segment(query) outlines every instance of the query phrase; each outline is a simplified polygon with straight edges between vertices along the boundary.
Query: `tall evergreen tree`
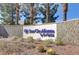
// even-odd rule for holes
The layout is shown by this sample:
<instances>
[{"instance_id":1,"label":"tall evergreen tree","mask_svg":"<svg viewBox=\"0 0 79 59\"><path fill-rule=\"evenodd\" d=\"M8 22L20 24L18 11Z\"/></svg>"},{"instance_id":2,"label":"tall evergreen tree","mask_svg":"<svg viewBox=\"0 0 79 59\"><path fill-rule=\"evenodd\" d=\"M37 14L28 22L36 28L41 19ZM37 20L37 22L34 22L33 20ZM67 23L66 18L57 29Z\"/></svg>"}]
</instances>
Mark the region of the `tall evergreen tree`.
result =
<instances>
[{"instance_id":1,"label":"tall evergreen tree","mask_svg":"<svg viewBox=\"0 0 79 59\"><path fill-rule=\"evenodd\" d=\"M26 25L30 24L30 15L29 17L30 13L30 7L29 9L30 5L29 3L23 3L21 4L20 5L20 11L19 11L21 15L19 16L22 17L22 15L25 19L24 20L24 24Z\"/></svg>"},{"instance_id":2,"label":"tall evergreen tree","mask_svg":"<svg viewBox=\"0 0 79 59\"><path fill-rule=\"evenodd\" d=\"M3 24L14 24L14 17L15 9L13 5L11 4L13 3L2 3L4 4L0 4L1 9L0 7L1 13L0 12L1 18L3 22Z\"/></svg>"},{"instance_id":3,"label":"tall evergreen tree","mask_svg":"<svg viewBox=\"0 0 79 59\"><path fill-rule=\"evenodd\" d=\"M55 15L58 9L58 4L50 3L40 3L35 5L37 6L35 9L36 12L38 12L38 11L42 13L44 16L42 19L42 22L45 23L55 22L55 20L60 16L57 15L56 17Z\"/></svg>"},{"instance_id":4,"label":"tall evergreen tree","mask_svg":"<svg viewBox=\"0 0 79 59\"><path fill-rule=\"evenodd\" d=\"M41 9L40 9L45 17L45 21L44 22L46 23L55 22L55 20L60 16L57 15L56 17L55 15L58 9L58 4L50 3L46 3L48 4L42 4L42 5Z\"/></svg>"}]
</instances>

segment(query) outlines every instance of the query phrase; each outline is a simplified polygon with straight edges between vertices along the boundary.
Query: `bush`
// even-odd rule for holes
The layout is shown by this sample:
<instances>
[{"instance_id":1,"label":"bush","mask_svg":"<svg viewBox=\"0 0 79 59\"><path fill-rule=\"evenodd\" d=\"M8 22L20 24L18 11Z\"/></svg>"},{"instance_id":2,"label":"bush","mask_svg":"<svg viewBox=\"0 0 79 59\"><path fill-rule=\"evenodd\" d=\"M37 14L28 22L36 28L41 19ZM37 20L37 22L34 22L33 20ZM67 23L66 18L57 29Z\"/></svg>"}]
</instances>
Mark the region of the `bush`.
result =
<instances>
[{"instance_id":1,"label":"bush","mask_svg":"<svg viewBox=\"0 0 79 59\"><path fill-rule=\"evenodd\" d=\"M48 55L55 55L56 53L54 49L50 48L48 48L46 52Z\"/></svg>"},{"instance_id":2,"label":"bush","mask_svg":"<svg viewBox=\"0 0 79 59\"><path fill-rule=\"evenodd\" d=\"M48 46L53 43L53 40L52 40L46 39L48 40L44 40L44 45L47 46Z\"/></svg>"},{"instance_id":3,"label":"bush","mask_svg":"<svg viewBox=\"0 0 79 59\"><path fill-rule=\"evenodd\" d=\"M3 40L0 40L0 48L5 48L7 45L6 46L7 42Z\"/></svg>"},{"instance_id":4,"label":"bush","mask_svg":"<svg viewBox=\"0 0 79 59\"><path fill-rule=\"evenodd\" d=\"M39 46L38 44L36 48L38 52L44 52L45 50L44 51L44 46L41 44L39 44Z\"/></svg>"},{"instance_id":5,"label":"bush","mask_svg":"<svg viewBox=\"0 0 79 59\"><path fill-rule=\"evenodd\" d=\"M33 43L34 41L33 37L29 36L28 38L27 36L27 41Z\"/></svg>"},{"instance_id":6,"label":"bush","mask_svg":"<svg viewBox=\"0 0 79 59\"><path fill-rule=\"evenodd\" d=\"M39 38L38 37L35 41L35 44L41 44L43 41Z\"/></svg>"},{"instance_id":7,"label":"bush","mask_svg":"<svg viewBox=\"0 0 79 59\"><path fill-rule=\"evenodd\" d=\"M63 45L63 43L61 39L56 39L55 42L56 45Z\"/></svg>"},{"instance_id":8,"label":"bush","mask_svg":"<svg viewBox=\"0 0 79 59\"><path fill-rule=\"evenodd\" d=\"M16 41L20 38L18 36L14 36L10 39L13 41Z\"/></svg>"}]
</instances>

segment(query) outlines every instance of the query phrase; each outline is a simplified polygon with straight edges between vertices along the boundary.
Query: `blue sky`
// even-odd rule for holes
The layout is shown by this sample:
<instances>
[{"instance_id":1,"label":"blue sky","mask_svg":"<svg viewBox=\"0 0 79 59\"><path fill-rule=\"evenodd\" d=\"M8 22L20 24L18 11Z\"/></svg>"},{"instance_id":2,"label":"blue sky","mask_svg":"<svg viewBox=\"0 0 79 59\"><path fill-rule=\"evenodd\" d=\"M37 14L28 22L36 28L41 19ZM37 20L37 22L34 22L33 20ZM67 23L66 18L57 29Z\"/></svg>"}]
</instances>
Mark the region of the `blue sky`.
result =
<instances>
[{"instance_id":1,"label":"blue sky","mask_svg":"<svg viewBox=\"0 0 79 59\"><path fill-rule=\"evenodd\" d=\"M68 5L68 9L67 20L71 20L74 19L79 18L79 3L69 3ZM59 18L55 21L58 22L59 22L63 20L63 15L62 10L62 6L63 5L59 4L58 11L56 15L59 15Z\"/></svg>"}]
</instances>

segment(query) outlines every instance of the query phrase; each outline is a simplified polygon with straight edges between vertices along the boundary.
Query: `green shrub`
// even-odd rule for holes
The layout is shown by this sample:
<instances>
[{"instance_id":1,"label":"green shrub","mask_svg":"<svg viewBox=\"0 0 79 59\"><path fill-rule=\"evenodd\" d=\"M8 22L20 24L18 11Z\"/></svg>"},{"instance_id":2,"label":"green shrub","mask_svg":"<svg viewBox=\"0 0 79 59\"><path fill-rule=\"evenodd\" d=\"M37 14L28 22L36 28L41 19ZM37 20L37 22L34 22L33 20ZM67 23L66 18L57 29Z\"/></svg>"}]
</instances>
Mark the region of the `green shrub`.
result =
<instances>
[{"instance_id":1,"label":"green shrub","mask_svg":"<svg viewBox=\"0 0 79 59\"><path fill-rule=\"evenodd\" d=\"M48 46L53 43L53 40L51 38L50 40L48 39L46 40L43 41L43 42L45 46Z\"/></svg>"},{"instance_id":2,"label":"green shrub","mask_svg":"<svg viewBox=\"0 0 79 59\"><path fill-rule=\"evenodd\" d=\"M39 46L38 44L36 48L38 52L44 52L45 50L44 51L44 46L41 44L39 44Z\"/></svg>"},{"instance_id":3,"label":"green shrub","mask_svg":"<svg viewBox=\"0 0 79 59\"><path fill-rule=\"evenodd\" d=\"M63 43L61 39L56 39L55 42L56 45L63 45Z\"/></svg>"},{"instance_id":4,"label":"green shrub","mask_svg":"<svg viewBox=\"0 0 79 59\"><path fill-rule=\"evenodd\" d=\"M48 55L55 55L56 53L54 49L50 48L48 48L46 52Z\"/></svg>"},{"instance_id":5,"label":"green shrub","mask_svg":"<svg viewBox=\"0 0 79 59\"><path fill-rule=\"evenodd\" d=\"M11 39L13 41L15 41L19 38L17 36L13 36Z\"/></svg>"},{"instance_id":6,"label":"green shrub","mask_svg":"<svg viewBox=\"0 0 79 59\"><path fill-rule=\"evenodd\" d=\"M4 48L8 45L5 44L8 43L3 40L0 40L0 48Z\"/></svg>"},{"instance_id":7,"label":"green shrub","mask_svg":"<svg viewBox=\"0 0 79 59\"><path fill-rule=\"evenodd\" d=\"M28 38L27 36L27 41L33 43L34 41L33 37L29 36Z\"/></svg>"}]
</instances>

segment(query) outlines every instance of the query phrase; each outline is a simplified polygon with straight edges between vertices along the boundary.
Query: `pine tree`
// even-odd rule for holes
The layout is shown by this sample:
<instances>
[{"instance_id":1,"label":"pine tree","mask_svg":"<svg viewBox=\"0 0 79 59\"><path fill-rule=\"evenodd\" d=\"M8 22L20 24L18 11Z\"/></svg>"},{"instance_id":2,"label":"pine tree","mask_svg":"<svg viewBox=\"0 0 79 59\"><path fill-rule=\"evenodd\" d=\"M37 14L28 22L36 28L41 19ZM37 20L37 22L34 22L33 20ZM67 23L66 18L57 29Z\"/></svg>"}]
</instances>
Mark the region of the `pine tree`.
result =
<instances>
[{"instance_id":1,"label":"pine tree","mask_svg":"<svg viewBox=\"0 0 79 59\"><path fill-rule=\"evenodd\" d=\"M39 5L37 4L38 7L35 8L36 10L35 11L37 11L37 10L40 11L44 15L44 18L42 20L43 23L50 23L50 22L55 22L56 19L59 17L58 15L56 16L55 15L58 9L58 4L54 4L54 3L39 3ZM40 6L39 6L40 5Z\"/></svg>"},{"instance_id":2,"label":"pine tree","mask_svg":"<svg viewBox=\"0 0 79 59\"><path fill-rule=\"evenodd\" d=\"M3 24L14 24L14 17L15 9L13 5L11 4L13 3L2 3L4 4L0 4L1 9L0 7L1 13L0 12L1 16L1 20L3 21Z\"/></svg>"}]
</instances>

